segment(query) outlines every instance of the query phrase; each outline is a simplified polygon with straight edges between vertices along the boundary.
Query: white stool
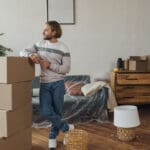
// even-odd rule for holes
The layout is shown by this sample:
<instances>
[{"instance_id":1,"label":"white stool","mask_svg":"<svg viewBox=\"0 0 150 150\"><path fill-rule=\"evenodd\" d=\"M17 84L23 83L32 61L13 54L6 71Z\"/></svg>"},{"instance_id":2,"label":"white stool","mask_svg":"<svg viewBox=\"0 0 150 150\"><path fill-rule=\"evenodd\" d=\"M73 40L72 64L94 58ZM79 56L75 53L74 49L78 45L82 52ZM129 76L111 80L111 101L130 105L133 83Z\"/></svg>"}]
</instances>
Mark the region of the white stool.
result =
<instances>
[{"instance_id":1,"label":"white stool","mask_svg":"<svg viewBox=\"0 0 150 150\"><path fill-rule=\"evenodd\" d=\"M139 126L140 124L139 116L138 111L136 106L130 105L124 105L122 106L118 106L114 108L114 124L117 128L117 135L118 139L120 139L122 141L130 141L134 139L135 137L135 127Z\"/></svg>"}]
</instances>

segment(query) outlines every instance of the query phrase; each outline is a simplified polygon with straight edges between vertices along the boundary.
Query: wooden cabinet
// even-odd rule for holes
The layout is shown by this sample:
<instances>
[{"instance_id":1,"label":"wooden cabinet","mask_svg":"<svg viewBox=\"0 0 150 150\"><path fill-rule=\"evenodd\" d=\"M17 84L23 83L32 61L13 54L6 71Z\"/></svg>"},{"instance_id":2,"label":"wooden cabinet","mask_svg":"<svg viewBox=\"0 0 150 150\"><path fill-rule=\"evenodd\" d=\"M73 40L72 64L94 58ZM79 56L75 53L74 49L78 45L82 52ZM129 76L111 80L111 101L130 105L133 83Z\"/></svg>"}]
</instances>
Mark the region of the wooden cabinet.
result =
<instances>
[{"instance_id":1,"label":"wooden cabinet","mask_svg":"<svg viewBox=\"0 0 150 150\"><path fill-rule=\"evenodd\" d=\"M111 86L115 94L116 98L118 104L141 104L150 103L150 72L146 72L142 73L138 72L130 72L120 71L118 72L112 72L111 75L110 80Z\"/></svg>"}]
</instances>

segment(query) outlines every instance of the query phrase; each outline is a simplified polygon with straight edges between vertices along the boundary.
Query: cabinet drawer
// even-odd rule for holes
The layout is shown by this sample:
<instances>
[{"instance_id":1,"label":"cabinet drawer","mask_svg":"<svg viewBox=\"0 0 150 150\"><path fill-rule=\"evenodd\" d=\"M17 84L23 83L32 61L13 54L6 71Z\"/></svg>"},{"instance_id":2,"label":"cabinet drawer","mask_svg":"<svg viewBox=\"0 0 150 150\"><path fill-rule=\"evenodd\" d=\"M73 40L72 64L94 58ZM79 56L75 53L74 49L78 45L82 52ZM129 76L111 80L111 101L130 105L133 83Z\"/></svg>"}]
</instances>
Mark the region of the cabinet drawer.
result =
<instances>
[{"instance_id":1,"label":"cabinet drawer","mask_svg":"<svg viewBox=\"0 0 150 150\"><path fill-rule=\"evenodd\" d=\"M137 96L133 97L126 97L118 98L117 101L118 104L141 104L150 103L150 96Z\"/></svg>"},{"instance_id":2,"label":"cabinet drawer","mask_svg":"<svg viewBox=\"0 0 150 150\"><path fill-rule=\"evenodd\" d=\"M136 84L137 85L141 84L142 85L146 85L150 84L150 73L137 73L139 74L135 73L137 74L133 73L128 74L130 73L126 74L128 73L119 74L118 72L117 77L117 84L122 85L132 85Z\"/></svg>"},{"instance_id":3,"label":"cabinet drawer","mask_svg":"<svg viewBox=\"0 0 150 150\"><path fill-rule=\"evenodd\" d=\"M142 96L150 96L150 86L134 86L130 85L132 86L117 86L116 89L116 97L118 98L127 97Z\"/></svg>"}]
</instances>

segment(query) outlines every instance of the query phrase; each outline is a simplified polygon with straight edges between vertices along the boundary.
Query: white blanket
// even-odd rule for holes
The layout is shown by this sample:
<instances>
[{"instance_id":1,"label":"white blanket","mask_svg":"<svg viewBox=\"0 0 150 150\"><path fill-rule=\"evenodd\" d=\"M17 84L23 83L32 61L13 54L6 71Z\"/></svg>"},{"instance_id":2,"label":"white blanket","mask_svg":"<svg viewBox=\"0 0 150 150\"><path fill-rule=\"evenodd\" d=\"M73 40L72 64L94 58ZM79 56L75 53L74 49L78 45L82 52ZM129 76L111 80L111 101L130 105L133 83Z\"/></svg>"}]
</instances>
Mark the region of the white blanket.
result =
<instances>
[{"instance_id":1,"label":"white blanket","mask_svg":"<svg viewBox=\"0 0 150 150\"><path fill-rule=\"evenodd\" d=\"M91 83L90 83L83 86L81 89L84 95L87 96L93 95L95 93L103 87L107 87L108 89L108 95L109 93L107 104L107 109L108 107L109 111L113 111L115 106L117 106L117 104L116 99L112 90L108 83L107 83L103 81L99 81Z\"/></svg>"}]
</instances>

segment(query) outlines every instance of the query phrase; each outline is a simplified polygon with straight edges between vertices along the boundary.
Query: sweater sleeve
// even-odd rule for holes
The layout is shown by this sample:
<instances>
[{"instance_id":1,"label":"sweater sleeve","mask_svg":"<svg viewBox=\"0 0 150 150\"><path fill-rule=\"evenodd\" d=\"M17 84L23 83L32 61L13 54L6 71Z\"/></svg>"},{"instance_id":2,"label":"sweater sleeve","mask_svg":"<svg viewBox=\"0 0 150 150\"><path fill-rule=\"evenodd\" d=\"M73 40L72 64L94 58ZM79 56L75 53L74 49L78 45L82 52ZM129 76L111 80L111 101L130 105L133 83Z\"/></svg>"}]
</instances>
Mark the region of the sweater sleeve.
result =
<instances>
[{"instance_id":1,"label":"sweater sleeve","mask_svg":"<svg viewBox=\"0 0 150 150\"><path fill-rule=\"evenodd\" d=\"M71 62L70 53L64 53L62 60L62 63L61 64L57 64L51 63L50 69L53 71L57 73L64 74L69 73L71 66Z\"/></svg>"},{"instance_id":2,"label":"sweater sleeve","mask_svg":"<svg viewBox=\"0 0 150 150\"><path fill-rule=\"evenodd\" d=\"M37 53L37 46L35 44L30 48L28 48L22 51L20 51L20 56L23 57L30 57L32 54Z\"/></svg>"}]
</instances>

